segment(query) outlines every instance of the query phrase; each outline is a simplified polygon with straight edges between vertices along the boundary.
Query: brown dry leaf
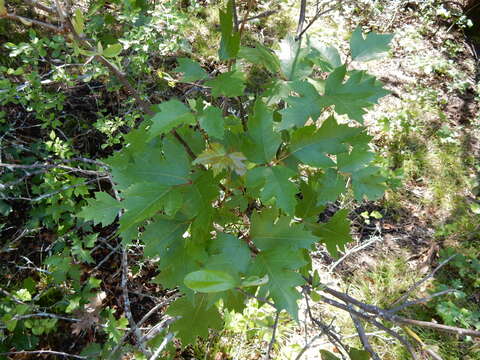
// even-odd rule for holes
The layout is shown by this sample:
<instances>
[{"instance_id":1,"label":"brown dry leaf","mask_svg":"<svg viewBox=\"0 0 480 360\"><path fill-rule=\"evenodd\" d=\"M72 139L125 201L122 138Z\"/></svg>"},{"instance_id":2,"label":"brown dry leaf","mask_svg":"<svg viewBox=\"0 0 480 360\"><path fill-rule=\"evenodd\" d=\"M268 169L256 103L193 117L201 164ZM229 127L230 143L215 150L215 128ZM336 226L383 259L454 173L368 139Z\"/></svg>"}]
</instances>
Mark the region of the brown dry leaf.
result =
<instances>
[{"instance_id":1,"label":"brown dry leaf","mask_svg":"<svg viewBox=\"0 0 480 360\"><path fill-rule=\"evenodd\" d=\"M90 298L89 303L84 306L84 309L76 312L77 317L79 317L81 321L72 324L72 334L76 335L80 334L83 330L87 330L99 322L99 314L102 309L102 304L106 296L105 292L101 291Z\"/></svg>"}]
</instances>

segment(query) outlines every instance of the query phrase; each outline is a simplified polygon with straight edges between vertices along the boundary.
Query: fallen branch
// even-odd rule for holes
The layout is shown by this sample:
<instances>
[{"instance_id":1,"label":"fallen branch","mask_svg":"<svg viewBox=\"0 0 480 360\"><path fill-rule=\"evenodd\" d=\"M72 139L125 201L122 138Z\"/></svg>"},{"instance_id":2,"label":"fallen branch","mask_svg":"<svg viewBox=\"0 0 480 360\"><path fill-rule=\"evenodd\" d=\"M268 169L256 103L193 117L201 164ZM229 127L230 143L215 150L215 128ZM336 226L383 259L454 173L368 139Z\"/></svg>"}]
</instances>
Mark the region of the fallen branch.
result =
<instances>
[{"instance_id":1,"label":"fallen branch","mask_svg":"<svg viewBox=\"0 0 480 360\"><path fill-rule=\"evenodd\" d=\"M64 352L49 350L37 350L33 351L20 351L4 352L0 353L0 356L21 355L54 355L68 357L78 359L89 359L85 356L81 356L79 355L69 354Z\"/></svg>"},{"instance_id":2,"label":"fallen branch","mask_svg":"<svg viewBox=\"0 0 480 360\"><path fill-rule=\"evenodd\" d=\"M391 306L393 306L407 299L413 291L432 277L444 266L457 255L455 254L440 263L435 269L426 276L419 281L413 284L406 292L406 293L399 298L393 302Z\"/></svg>"}]
</instances>

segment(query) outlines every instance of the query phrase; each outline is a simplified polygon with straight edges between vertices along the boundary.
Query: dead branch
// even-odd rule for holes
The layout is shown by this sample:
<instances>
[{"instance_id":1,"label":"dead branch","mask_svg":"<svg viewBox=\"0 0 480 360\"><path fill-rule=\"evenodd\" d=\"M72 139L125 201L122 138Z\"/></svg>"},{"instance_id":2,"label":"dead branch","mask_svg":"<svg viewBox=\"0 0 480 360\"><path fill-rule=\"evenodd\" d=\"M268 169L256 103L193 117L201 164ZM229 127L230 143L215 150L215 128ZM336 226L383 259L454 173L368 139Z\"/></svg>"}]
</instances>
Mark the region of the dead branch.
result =
<instances>
[{"instance_id":1,"label":"dead branch","mask_svg":"<svg viewBox=\"0 0 480 360\"><path fill-rule=\"evenodd\" d=\"M413 291L432 277L444 266L457 255L455 254L440 263L435 269L426 276L419 281L413 284L406 292L406 293L399 298L393 302L391 306L393 306L407 299Z\"/></svg>"},{"instance_id":2,"label":"dead branch","mask_svg":"<svg viewBox=\"0 0 480 360\"><path fill-rule=\"evenodd\" d=\"M78 359L87 359L87 357L78 355L70 354L63 352L56 351L50 350L37 350L33 351L20 351L4 352L0 353L0 356L21 355L53 355L67 357Z\"/></svg>"},{"instance_id":3,"label":"dead branch","mask_svg":"<svg viewBox=\"0 0 480 360\"><path fill-rule=\"evenodd\" d=\"M266 354L265 359L267 360L271 359L270 355L273 348L273 346L275 342L275 338L279 319L280 311L277 311L276 314L273 327L271 340L270 340Z\"/></svg>"}]
</instances>

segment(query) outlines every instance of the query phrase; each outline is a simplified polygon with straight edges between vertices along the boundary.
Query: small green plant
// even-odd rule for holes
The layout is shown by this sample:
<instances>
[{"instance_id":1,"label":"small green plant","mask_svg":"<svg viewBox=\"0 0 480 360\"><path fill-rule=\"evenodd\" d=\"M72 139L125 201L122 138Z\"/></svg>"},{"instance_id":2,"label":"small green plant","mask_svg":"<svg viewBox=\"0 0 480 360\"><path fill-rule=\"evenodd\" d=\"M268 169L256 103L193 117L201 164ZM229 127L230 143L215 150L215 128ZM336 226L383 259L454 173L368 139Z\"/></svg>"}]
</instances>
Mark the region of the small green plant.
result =
<instances>
[{"instance_id":1,"label":"small green plant","mask_svg":"<svg viewBox=\"0 0 480 360\"><path fill-rule=\"evenodd\" d=\"M451 289L452 291L448 296L440 298L429 304L441 318L444 323L448 325L480 329L480 308L475 297L469 294L478 294L480 289L480 262L478 259L478 254L473 254L469 256L457 253L452 249L444 249L441 254L441 261L454 256L448 263L443 271L437 278L432 291L433 293Z\"/></svg>"},{"instance_id":2,"label":"small green plant","mask_svg":"<svg viewBox=\"0 0 480 360\"><path fill-rule=\"evenodd\" d=\"M189 107L175 98L154 106L151 114L139 127L125 136L127 146L104 161L110 165L115 188L119 195L115 198L105 192L98 192L78 216L106 227L120 215L118 232L126 245L133 240L141 226L145 257L159 259L158 266L160 273L153 281L169 288L177 287L186 295L169 307L167 314L182 317L169 327L185 345L193 343L197 336L207 336L209 328L222 329L222 319L216 305L220 301L228 311L242 311L249 296L267 297L279 311L285 310L297 320L299 292L296 288L304 284L311 265L308 251L317 243L323 243L334 256L351 240L347 210L338 211L329 222L319 225L315 219L324 206L346 191L350 182L356 200L377 198L383 194L385 179L371 163L375 156L369 149L370 138L362 127L339 123L332 110L361 124L366 110L387 93L375 78L362 71L349 71L334 47L323 48L289 38L282 41L276 54L259 44L255 47L240 47L240 32L234 29L231 3L220 14L222 38L218 57L228 64L228 70L212 78L194 60L180 59L178 69L185 82L203 81L211 90L210 95L189 100ZM351 58L356 61L368 61L387 51L391 36L369 33L365 39L358 28L351 38ZM243 68L246 63L261 65L272 74L273 80L262 93L250 93ZM327 74L324 78L313 77L315 68ZM243 108L237 113L237 103Z\"/></svg>"}]
</instances>

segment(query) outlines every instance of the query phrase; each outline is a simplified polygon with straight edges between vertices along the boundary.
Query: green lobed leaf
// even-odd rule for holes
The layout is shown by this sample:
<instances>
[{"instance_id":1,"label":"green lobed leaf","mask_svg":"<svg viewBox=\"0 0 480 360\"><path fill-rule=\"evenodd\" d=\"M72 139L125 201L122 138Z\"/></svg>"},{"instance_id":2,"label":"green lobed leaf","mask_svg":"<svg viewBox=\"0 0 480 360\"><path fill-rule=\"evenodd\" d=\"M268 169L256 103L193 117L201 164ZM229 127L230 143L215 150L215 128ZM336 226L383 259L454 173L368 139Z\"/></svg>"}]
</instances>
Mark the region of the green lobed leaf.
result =
<instances>
[{"instance_id":1,"label":"green lobed leaf","mask_svg":"<svg viewBox=\"0 0 480 360\"><path fill-rule=\"evenodd\" d=\"M220 60L226 60L236 58L238 52L240 47L240 39L241 35L237 30L236 32L234 28L233 7L234 5L232 0L228 0L227 5L225 11L220 10L219 13L220 22L221 38L219 53Z\"/></svg>"},{"instance_id":2,"label":"green lobed leaf","mask_svg":"<svg viewBox=\"0 0 480 360\"><path fill-rule=\"evenodd\" d=\"M349 353L351 360L368 360L371 358L369 352L365 350L362 350L354 348L350 348Z\"/></svg>"},{"instance_id":3,"label":"green lobed leaf","mask_svg":"<svg viewBox=\"0 0 480 360\"><path fill-rule=\"evenodd\" d=\"M121 203L109 195L105 192L97 192L95 195L95 199L87 199L88 205L82 208L82 209L77 215L83 218L88 221L93 221L94 225L102 224L102 226L106 226L110 224L114 221L122 207Z\"/></svg>"},{"instance_id":4,"label":"green lobed leaf","mask_svg":"<svg viewBox=\"0 0 480 360\"><path fill-rule=\"evenodd\" d=\"M183 219L179 219L175 218L173 219L163 216L158 216L154 218L153 222L147 225L144 232L142 234L142 240L145 244L144 253L145 256L154 258L159 256L161 257L167 252L169 247L176 241L183 241L183 235L188 227L189 223Z\"/></svg>"},{"instance_id":5,"label":"green lobed leaf","mask_svg":"<svg viewBox=\"0 0 480 360\"><path fill-rule=\"evenodd\" d=\"M263 66L272 73L277 73L280 69L280 62L277 56L264 46L259 43L253 48L247 47L241 47L238 56L240 58L246 59L246 60L255 65L261 65Z\"/></svg>"},{"instance_id":6,"label":"green lobed leaf","mask_svg":"<svg viewBox=\"0 0 480 360\"><path fill-rule=\"evenodd\" d=\"M352 174L352 186L356 200L361 201L365 196L370 200L374 200L380 198L383 194L386 188L385 184L386 178L380 175L378 167L371 166L357 171Z\"/></svg>"},{"instance_id":7,"label":"green lobed leaf","mask_svg":"<svg viewBox=\"0 0 480 360\"><path fill-rule=\"evenodd\" d=\"M277 210L273 209L269 209L252 215L251 236L252 240L260 250L272 250L280 246L285 249L297 250L300 249L310 249L313 244L320 240L309 231L305 230L303 225L295 223L290 224L292 218L281 215L275 223Z\"/></svg>"},{"instance_id":8,"label":"green lobed leaf","mask_svg":"<svg viewBox=\"0 0 480 360\"><path fill-rule=\"evenodd\" d=\"M232 235L224 233L218 233L216 238L212 242L210 250L210 255L205 264L205 268L216 270L222 270L228 272L236 277L241 273L245 273L251 260L250 251L245 242Z\"/></svg>"},{"instance_id":9,"label":"green lobed leaf","mask_svg":"<svg viewBox=\"0 0 480 360\"><path fill-rule=\"evenodd\" d=\"M273 300L276 307L279 310L285 309L295 320L298 320L298 307L297 302L301 297L296 287L300 286L306 282L301 275L295 271L302 267L306 262L301 252L278 246L270 250L261 252L255 258L252 263L251 270L251 274L261 276L268 275L269 282L262 287L269 295Z\"/></svg>"},{"instance_id":10,"label":"green lobed leaf","mask_svg":"<svg viewBox=\"0 0 480 360\"><path fill-rule=\"evenodd\" d=\"M208 338L208 329L215 329L220 330L224 324L220 314L215 306L208 306L208 301L206 296L197 296L193 305L186 297L184 297L177 300L167 309L167 314L174 317L181 316L169 327L175 332L177 337L182 341L182 345L186 346L194 343L198 336Z\"/></svg>"},{"instance_id":11,"label":"green lobed leaf","mask_svg":"<svg viewBox=\"0 0 480 360\"><path fill-rule=\"evenodd\" d=\"M342 144L338 138L330 138L324 137L322 132L317 130L316 125L301 127L292 133L290 148L290 154L296 158L304 164L320 168L327 168L335 165L334 161L326 154L337 154L347 150L346 146Z\"/></svg>"},{"instance_id":12,"label":"green lobed leaf","mask_svg":"<svg viewBox=\"0 0 480 360\"><path fill-rule=\"evenodd\" d=\"M317 120L321 113L322 108L320 105L320 100L321 98L314 86L307 81L295 81L289 84L289 90L298 94L299 96L288 96L285 101L289 106L285 109L280 111L282 118L281 122L278 125L278 129L281 130L289 129L293 127L301 127L306 123L308 119Z\"/></svg>"},{"instance_id":13,"label":"green lobed leaf","mask_svg":"<svg viewBox=\"0 0 480 360\"><path fill-rule=\"evenodd\" d=\"M184 282L186 286L195 291L203 293L211 293L220 292L235 288L237 285L237 281L228 273L223 271L215 270L209 270L200 270L190 273L185 277Z\"/></svg>"},{"instance_id":14,"label":"green lobed leaf","mask_svg":"<svg viewBox=\"0 0 480 360\"><path fill-rule=\"evenodd\" d=\"M316 219L320 213L324 210L323 204L318 204L318 197L317 188L316 184L301 182L300 187L302 198L303 199L299 200L296 207L295 216L299 218L306 219L311 218Z\"/></svg>"},{"instance_id":15,"label":"green lobed leaf","mask_svg":"<svg viewBox=\"0 0 480 360\"><path fill-rule=\"evenodd\" d=\"M172 187L153 183L138 183L133 185L124 192L125 199L122 203L126 211L120 220L120 226L119 231L122 232L135 225L138 225L147 219L151 217L164 208L165 204L165 199L168 193L172 191Z\"/></svg>"},{"instance_id":16,"label":"green lobed leaf","mask_svg":"<svg viewBox=\"0 0 480 360\"><path fill-rule=\"evenodd\" d=\"M280 62L280 67L285 78L290 81L306 79L313 71L312 65L308 59L309 49L301 46L301 41L296 41L292 35L280 41L280 48L276 53Z\"/></svg>"},{"instance_id":17,"label":"green lobed leaf","mask_svg":"<svg viewBox=\"0 0 480 360\"><path fill-rule=\"evenodd\" d=\"M389 50L389 44L392 39L394 35L392 34L378 34L373 31L367 34L365 38L363 37L362 32L360 27L357 27L355 31L354 31L350 40L350 46L352 58L353 60L362 61L369 61L377 58L381 56Z\"/></svg>"},{"instance_id":18,"label":"green lobed leaf","mask_svg":"<svg viewBox=\"0 0 480 360\"><path fill-rule=\"evenodd\" d=\"M326 350L320 350L320 352L321 360L339 360L341 359L330 352Z\"/></svg>"},{"instance_id":19,"label":"green lobed leaf","mask_svg":"<svg viewBox=\"0 0 480 360\"><path fill-rule=\"evenodd\" d=\"M83 33L85 27L84 22L84 18L81 9L77 8L74 13L74 15L72 19L72 24L76 33L81 36ZM2 11L2 4L3 0L0 0L0 14Z\"/></svg>"},{"instance_id":20,"label":"green lobed leaf","mask_svg":"<svg viewBox=\"0 0 480 360\"><path fill-rule=\"evenodd\" d=\"M326 223L318 224L309 224L309 227L314 235L320 238L320 242L324 243L332 257L337 258L339 255L339 249L344 251L346 244L353 241L350 231L350 222L347 217L349 212L345 209L343 209L336 212L334 216Z\"/></svg>"},{"instance_id":21,"label":"green lobed leaf","mask_svg":"<svg viewBox=\"0 0 480 360\"><path fill-rule=\"evenodd\" d=\"M279 147L282 141L280 134L273 130L273 113L261 100L257 100L254 105L253 113L249 118L247 136L248 134L248 139L247 144L243 148L245 154L250 161L260 164L269 162L274 158Z\"/></svg>"},{"instance_id":22,"label":"green lobed leaf","mask_svg":"<svg viewBox=\"0 0 480 360\"><path fill-rule=\"evenodd\" d=\"M160 273L155 278L154 282L160 284L165 288L173 288L178 287L181 291L189 296L193 295L193 291L184 284L184 279L187 274L201 269L201 264L207 260L208 256L204 248L205 244L193 242L191 238L185 238L181 237L174 240L163 253L158 266Z\"/></svg>"},{"instance_id":23,"label":"green lobed leaf","mask_svg":"<svg viewBox=\"0 0 480 360\"><path fill-rule=\"evenodd\" d=\"M290 215L294 214L296 203L296 194L298 191L296 185L288 179L297 175L295 171L283 166L274 166L272 167L257 167L248 171L247 174L247 187L254 191L260 190L260 197L262 201L266 202L274 198L276 203L277 207L283 210Z\"/></svg>"},{"instance_id":24,"label":"green lobed leaf","mask_svg":"<svg viewBox=\"0 0 480 360\"><path fill-rule=\"evenodd\" d=\"M201 164L209 166L213 171L214 176L217 176L221 171L226 170L231 170L236 172L240 177L246 173L246 165L242 162L246 160L244 155L239 152L227 153L225 149L222 144L216 143L210 143L209 147L196 158L193 164Z\"/></svg>"},{"instance_id":25,"label":"green lobed leaf","mask_svg":"<svg viewBox=\"0 0 480 360\"><path fill-rule=\"evenodd\" d=\"M174 71L178 73L183 73L181 80L183 82L193 82L207 78L208 76L207 72L201 67L199 63L189 58L177 58L179 64Z\"/></svg>"},{"instance_id":26,"label":"green lobed leaf","mask_svg":"<svg viewBox=\"0 0 480 360\"><path fill-rule=\"evenodd\" d=\"M327 72L331 72L336 68L342 65L341 57L336 48L331 46L323 47L325 46L318 46L313 45L308 57L315 65L319 66L322 71Z\"/></svg>"},{"instance_id":27,"label":"green lobed leaf","mask_svg":"<svg viewBox=\"0 0 480 360\"><path fill-rule=\"evenodd\" d=\"M222 110L217 107L213 106L208 106L201 114L199 117L199 123L202 129L206 131L209 136L220 140L224 138L225 126L225 121L222 115Z\"/></svg>"},{"instance_id":28,"label":"green lobed leaf","mask_svg":"<svg viewBox=\"0 0 480 360\"><path fill-rule=\"evenodd\" d=\"M346 182L345 178L341 175L334 169L327 169L319 178L317 194L317 205L324 205L330 202L335 202L340 195L346 190Z\"/></svg>"},{"instance_id":29,"label":"green lobed leaf","mask_svg":"<svg viewBox=\"0 0 480 360\"><path fill-rule=\"evenodd\" d=\"M362 146L354 146L350 152L342 153L337 155L337 162L339 171L346 173L352 173L364 167L374 159L374 155L369 149Z\"/></svg>"},{"instance_id":30,"label":"green lobed leaf","mask_svg":"<svg viewBox=\"0 0 480 360\"><path fill-rule=\"evenodd\" d=\"M174 128L182 124L192 124L194 121L194 115L192 114L187 106L178 100L174 99L162 103L158 106L160 111L151 118L152 124L148 132L149 134L148 141L159 135L165 134Z\"/></svg>"},{"instance_id":31,"label":"green lobed leaf","mask_svg":"<svg viewBox=\"0 0 480 360\"><path fill-rule=\"evenodd\" d=\"M144 152L140 152L134 155L133 160L130 162L124 158L120 158L118 162L108 162L112 167L112 174L114 182L118 184L118 188L122 190L128 189L131 185L142 182L148 182L168 186L187 184L191 182L190 175L191 161L182 146L173 137L167 136L163 141L163 151L157 146L149 146Z\"/></svg>"},{"instance_id":32,"label":"green lobed leaf","mask_svg":"<svg viewBox=\"0 0 480 360\"><path fill-rule=\"evenodd\" d=\"M363 72L353 72L345 83L342 83L347 73L345 64L334 70L328 77L326 81L325 91L325 95L320 98L320 105L323 107L334 105L336 113L341 115L346 114L352 119L356 120L363 124L363 116L366 112L366 108L370 107L378 101L378 99L390 93L382 88L382 84L373 77L367 75Z\"/></svg>"},{"instance_id":33,"label":"green lobed leaf","mask_svg":"<svg viewBox=\"0 0 480 360\"><path fill-rule=\"evenodd\" d=\"M234 97L243 95L246 86L245 83L245 74L241 71L230 71L219 75L214 79L210 80L205 83L208 86L212 87L212 95L216 98L222 96L230 97Z\"/></svg>"}]
</instances>

